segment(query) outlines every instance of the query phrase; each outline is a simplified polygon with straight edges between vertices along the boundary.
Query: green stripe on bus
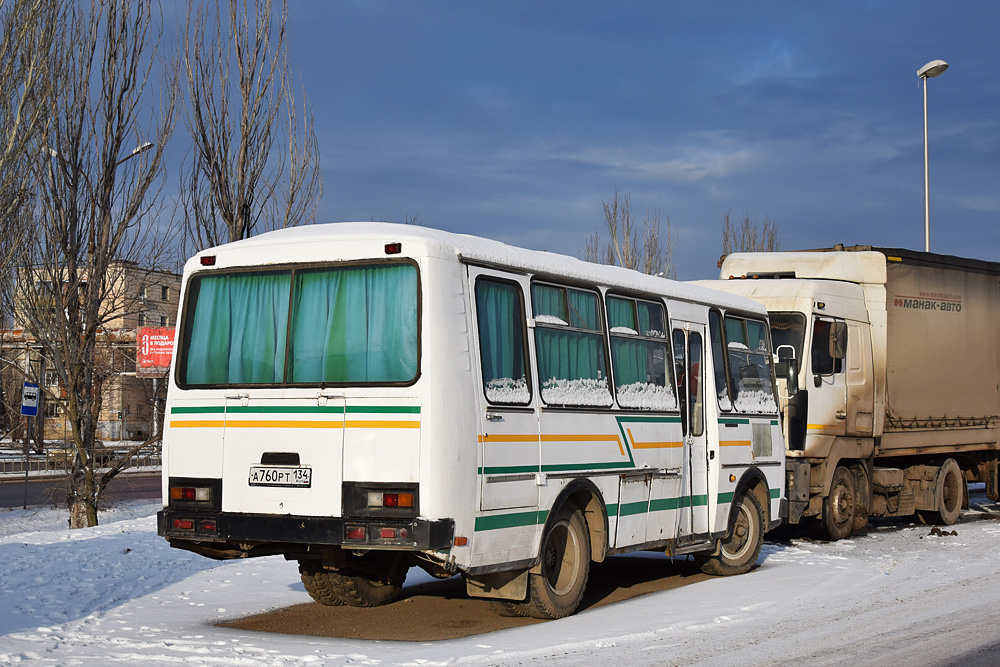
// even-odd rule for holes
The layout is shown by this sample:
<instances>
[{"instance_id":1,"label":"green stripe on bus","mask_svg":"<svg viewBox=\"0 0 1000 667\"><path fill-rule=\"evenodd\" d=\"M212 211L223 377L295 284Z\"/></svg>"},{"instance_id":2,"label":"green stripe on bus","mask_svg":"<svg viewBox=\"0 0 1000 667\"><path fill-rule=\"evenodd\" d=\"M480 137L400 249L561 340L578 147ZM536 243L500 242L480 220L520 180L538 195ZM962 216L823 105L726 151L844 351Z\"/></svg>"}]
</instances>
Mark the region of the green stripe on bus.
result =
<instances>
[{"instance_id":1,"label":"green stripe on bus","mask_svg":"<svg viewBox=\"0 0 1000 667\"><path fill-rule=\"evenodd\" d=\"M649 511L658 511L675 510L683 507L687 507L690 505L688 497L684 496L685 497L653 499L649 502Z\"/></svg>"},{"instance_id":2,"label":"green stripe on bus","mask_svg":"<svg viewBox=\"0 0 1000 667\"><path fill-rule=\"evenodd\" d=\"M618 515L621 517L639 514L644 514L648 512L649 504L647 501L639 501L641 502L624 503L620 504Z\"/></svg>"},{"instance_id":3,"label":"green stripe on bus","mask_svg":"<svg viewBox=\"0 0 1000 667\"><path fill-rule=\"evenodd\" d=\"M616 418L619 422L632 423L640 422L647 423L681 423L680 417L663 416L661 417L645 416L630 416L626 417L620 416L616 416Z\"/></svg>"},{"instance_id":4,"label":"green stripe on bus","mask_svg":"<svg viewBox=\"0 0 1000 667\"><path fill-rule=\"evenodd\" d=\"M734 496L734 492L719 493L718 500L718 504L732 503ZM777 499L781 497L781 489L769 489L769 497L772 499Z\"/></svg>"},{"instance_id":5,"label":"green stripe on bus","mask_svg":"<svg viewBox=\"0 0 1000 667\"><path fill-rule=\"evenodd\" d=\"M599 470L619 468L627 468L626 462L609 462L605 463L552 464L540 466L536 465L478 467L478 474L501 474L550 472L574 472L590 470Z\"/></svg>"},{"instance_id":6,"label":"green stripe on bus","mask_svg":"<svg viewBox=\"0 0 1000 667\"><path fill-rule=\"evenodd\" d=\"M500 474L523 473L538 473L538 465L528 465L526 466L503 466L481 467L477 470L479 474Z\"/></svg>"},{"instance_id":7,"label":"green stripe on bus","mask_svg":"<svg viewBox=\"0 0 1000 667\"><path fill-rule=\"evenodd\" d=\"M735 424L739 425L746 424L750 424L750 420L745 418L720 418L718 421L719 424Z\"/></svg>"},{"instance_id":8,"label":"green stripe on bus","mask_svg":"<svg viewBox=\"0 0 1000 667\"><path fill-rule=\"evenodd\" d=\"M353 406L349 405L345 410L349 413L374 413L397 414L419 414L421 410L420 406Z\"/></svg>"},{"instance_id":9,"label":"green stripe on bus","mask_svg":"<svg viewBox=\"0 0 1000 667\"><path fill-rule=\"evenodd\" d=\"M536 525L544 523L547 518L548 510L534 510L532 511L489 516L480 516L475 519L474 531L484 531L507 528Z\"/></svg>"},{"instance_id":10,"label":"green stripe on bus","mask_svg":"<svg viewBox=\"0 0 1000 667\"><path fill-rule=\"evenodd\" d=\"M174 407L170 409L171 414L196 414L219 413L225 413L225 406L196 406L194 407Z\"/></svg>"}]
</instances>

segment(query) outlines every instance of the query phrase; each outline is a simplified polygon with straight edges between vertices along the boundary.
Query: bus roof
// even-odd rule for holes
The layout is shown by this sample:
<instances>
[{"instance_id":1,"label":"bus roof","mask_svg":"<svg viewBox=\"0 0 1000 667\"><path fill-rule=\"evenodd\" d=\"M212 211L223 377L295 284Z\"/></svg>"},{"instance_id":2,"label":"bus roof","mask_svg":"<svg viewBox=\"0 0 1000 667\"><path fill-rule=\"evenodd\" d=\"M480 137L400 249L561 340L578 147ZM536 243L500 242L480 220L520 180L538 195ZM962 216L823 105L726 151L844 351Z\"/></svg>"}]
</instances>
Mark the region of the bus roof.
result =
<instances>
[{"instance_id":1,"label":"bus roof","mask_svg":"<svg viewBox=\"0 0 1000 667\"><path fill-rule=\"evenodd\" d=\"M335 259L321 249L328 243L377 241L378 253L371 256L382 256L383 243L400 242L407 256L453 257L459 261L563 278L574 281L599 284L614 288L664 295L674 299L705 303L762 315L766 314L764 307L752 300L689 283L685 283L645 274L632 270L588 262L564 255L515 247L490 239L411 225L369 222L347 222L308 225L269 232L247 239L205 250L189 260L185 268L185 273L201 270L199 256L214 255L219 259L216 268L289 262L279 250L283 246L297 246L295 261L317 261ZM302 245L311 248L311 252L301 252Z\"/></svg>"}]
</instances>

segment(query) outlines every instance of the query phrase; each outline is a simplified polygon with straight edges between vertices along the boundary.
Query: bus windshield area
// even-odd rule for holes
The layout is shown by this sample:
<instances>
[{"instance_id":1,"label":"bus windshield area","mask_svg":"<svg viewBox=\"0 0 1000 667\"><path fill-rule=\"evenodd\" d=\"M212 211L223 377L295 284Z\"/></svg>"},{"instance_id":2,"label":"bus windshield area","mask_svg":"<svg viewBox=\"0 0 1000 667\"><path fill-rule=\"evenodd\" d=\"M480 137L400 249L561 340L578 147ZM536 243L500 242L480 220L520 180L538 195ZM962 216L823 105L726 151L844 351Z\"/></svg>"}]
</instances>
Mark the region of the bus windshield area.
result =
<instances>
[{"instance_id":1,"label":"bus windshield area","mask_svg":"<svg viewBox=\"0 0 1000 667\"><path fill-rule=\"evenodd\" d=\"M373 384L405 384L416 380L418 369L418 284L416 267L408 263L228 272L213 272L194 276L188 286L177 378L182 387L206 386Z\"/></svg>"}]
</instances>

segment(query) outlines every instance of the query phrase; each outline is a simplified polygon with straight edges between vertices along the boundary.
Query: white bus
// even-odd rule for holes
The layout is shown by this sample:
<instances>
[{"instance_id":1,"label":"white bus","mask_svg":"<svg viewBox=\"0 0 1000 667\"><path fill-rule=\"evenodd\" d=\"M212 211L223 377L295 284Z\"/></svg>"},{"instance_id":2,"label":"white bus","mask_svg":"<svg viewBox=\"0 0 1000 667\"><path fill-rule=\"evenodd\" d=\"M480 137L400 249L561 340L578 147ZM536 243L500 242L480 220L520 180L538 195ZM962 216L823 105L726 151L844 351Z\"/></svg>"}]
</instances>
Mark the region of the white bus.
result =
<instances>
[{"instance_id":1,"label":"white bus","mask_svg":"<svg viewBox=\"0 0 1000 667\"><path fill-rule=\"evenodd\" d=\"M713 290L479 238L404 225L342 222L283 230L200 252L186 264L164 431L163 509L158 515L158 532L179 548L220 559L280 554L297 561L306 590L320 603L371 606L395 600L409 567L420 566L438 578L463 574L470 596L492 598L497 612L555 618L573 613L580 603L592 561L643 549L695 555L713 575L747 572L758 558L764 533L784 517L784 459L765 309L751 300Z\"/></svg>"}]
</instances>

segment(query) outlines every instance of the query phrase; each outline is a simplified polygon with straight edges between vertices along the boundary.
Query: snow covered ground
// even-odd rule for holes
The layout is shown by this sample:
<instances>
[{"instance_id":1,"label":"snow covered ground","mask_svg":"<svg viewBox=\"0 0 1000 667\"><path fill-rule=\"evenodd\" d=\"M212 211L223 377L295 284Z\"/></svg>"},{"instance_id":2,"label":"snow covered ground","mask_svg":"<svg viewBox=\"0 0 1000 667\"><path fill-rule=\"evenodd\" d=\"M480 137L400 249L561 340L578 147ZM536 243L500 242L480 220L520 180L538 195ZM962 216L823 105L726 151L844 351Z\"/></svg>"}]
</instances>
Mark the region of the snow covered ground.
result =
<instances>
[{"instance_id":1,"label":"snow covered ground","mask_svg":"<svg viewBox=\"0 0 1000 667\"><path fill-rule=\"evenodd\" d=\"M64 513L53 509L0 511L0 664L65 665L142 664L268 666L311 665L522 665L538 662L561 665L634 665L891 664L1000 664L1000 521L979 518L981 510L1000 511L979 495L960 523L939 534L928 526L883 526L865 536L830 544L802 539L766 546L758 569L742 577L714 579L586 611L566 619L456 640L415 643L359 641L258 633L215 627L214 622L308 601L293 564L276 557L219 563L171 548L155 534L156 501L135 501L105 513L100 527L69 532ZM414 570L408 583L422 582L426 576Z\"/></svg>"}]
</instances>

